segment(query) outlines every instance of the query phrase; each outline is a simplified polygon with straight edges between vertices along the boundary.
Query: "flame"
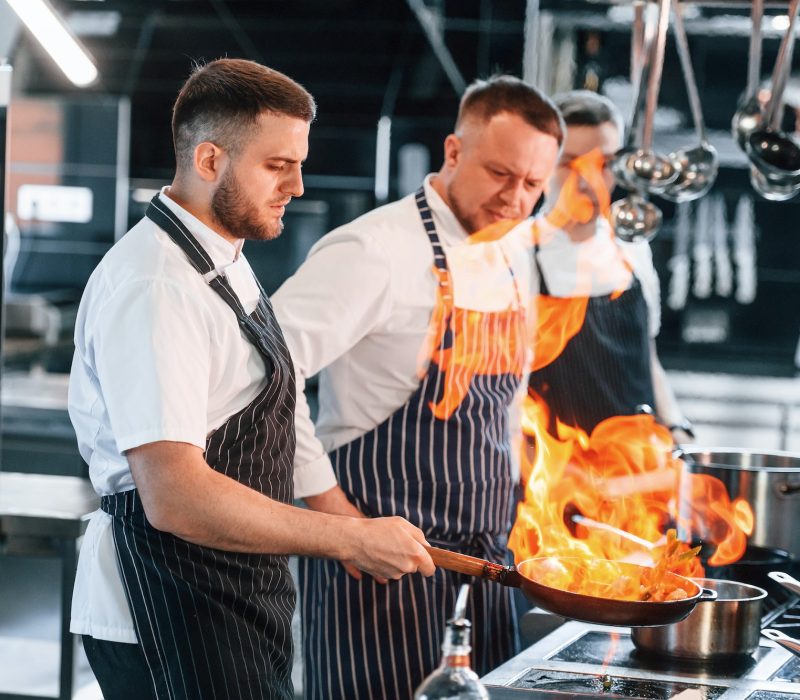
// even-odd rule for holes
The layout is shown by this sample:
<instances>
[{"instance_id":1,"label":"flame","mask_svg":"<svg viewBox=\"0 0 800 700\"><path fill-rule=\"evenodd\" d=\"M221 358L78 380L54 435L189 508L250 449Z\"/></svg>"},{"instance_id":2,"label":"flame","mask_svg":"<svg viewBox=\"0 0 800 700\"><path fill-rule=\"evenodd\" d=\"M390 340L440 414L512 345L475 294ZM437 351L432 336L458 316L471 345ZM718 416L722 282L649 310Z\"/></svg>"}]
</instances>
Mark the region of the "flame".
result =
<instances>
[{"instance_id":1,"label":"flame","mask_svg":"<svg viewBox=\"0 0 800 700\"><path fill-rule=\"evenodd\" d=\"M520 503L509 543L518 563L533 557L575 557L578 563L598 559L621 563L618 567L612 565L591 578L596 591L608 593L608 586L621 588L625 561L653 566L663 548L664 534L669 527L677 527L687 541L694 535L717 546L708 564L714 566L737 560L745 550L746 536L752 529L753 515L750 506L740 498L731 503L722 481L711 476L689 473L684 462L672 455L673 443L668 429L657 423L652 415L615 416L602 422L589 434L556 420L556 436L548 433L549 411L542 398L534 394L526 399L523 409L523 432L534 439L521 452L522 475L526 485L524 501ZM670 566L674 573L691 577L703 576L703 568L697 558L689 557ZM575 521L577 515L595 522L590 527ZM679 551L688 553L689 545L681 541ZM614 598L622 594L621 590L614 590Z\"/></svg>"},{"instance_id":2,"label":"flame","mask_svg":"<svg viewBox=\"0 0 800 700\"><path fill-rule=\"evenodd\" d=\"M521 376L525 366L527 329L524 309L513 306L498 312L492 312L492 322L487 324L485 314L478 311L459 308L454 305L452 294L453 285L449 271L434 267L433 271L439 281L436 298L426 338L418 356L418 375L423 376L430 362L436 363L444 373L442 398L429 406L439 420L447 420L463 401L475 376L510 374ZM488 226L470 237L470 243L498 241L519 222L504 220Z\"/></svg>"},{"instance_id":3,"label":"flame","mask_svg":"<svg viewBox=\"0 0 800 700\"><path fill-rule=\"evenodd\" d=\"M553 226L563 229L572 224L587 224L599 216L608 216L610 209L610 193L603 178L603 170L607 159L600 148L595 149L572 160L568 165L570 171L561 188L558 199L547 215L547 219Z\"/></svg>"}]
</instances>

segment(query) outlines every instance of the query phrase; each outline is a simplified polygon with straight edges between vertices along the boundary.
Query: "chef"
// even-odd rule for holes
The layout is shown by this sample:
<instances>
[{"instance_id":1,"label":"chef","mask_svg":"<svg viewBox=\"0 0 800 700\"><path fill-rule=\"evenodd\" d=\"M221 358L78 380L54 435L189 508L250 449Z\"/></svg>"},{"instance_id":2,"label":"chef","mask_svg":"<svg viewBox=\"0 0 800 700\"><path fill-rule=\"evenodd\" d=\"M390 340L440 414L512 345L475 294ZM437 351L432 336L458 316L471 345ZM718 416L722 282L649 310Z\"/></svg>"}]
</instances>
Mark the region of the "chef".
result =
<instances>
[{"instance_id":1,"label":"chef","mask_svg":"<svg viewBox=\"0 0 800 700\"><path fill-rule=\"evenodd\" d=\"M286 562L288 553L335 558L387 580L418 571L429 576L433 570L422 532L401 518L366 520L314 512L293 507L294 369L270 304L241 251L244 240L269 240L281 234L284 207L303 193L301 166L307 155L309 127L316 111L312 95L285 75L250 61L223 59L199 68L182 87L172 113L177 168L174 182L154 197L143 219L110 250L90 277L78 312L68 408L102 508L91 518L81 550L73 602L71 630L82 635L87 655L105 697L112 699L293 698L291 621L296 595Z\"/></svg>"},{"instance_id":2,"label":"chef","mask_svg":"<svg viewBox=\"0 0 800 700\"><path fill-rule=\"evenodd\" d=\"M536 219L533 258L540 289L538 321L558 316L544 313L545 305L572 298L586 301L584 322L556 357L546 357L539 351L530 378L530 389L545 400L552 417L590 432L601 421L612 416L635 414L641 405L653 408L662 421L669 425L677 442L693 439L691 424L682 414L656 353L655 341L660 325L660 289L648 242L624 242L615 238L606 217L615 180L608 164L620 146L624 127L618 108L605 97L589 91L573 91L554 98L567 125L565 144L547 194L543 214Z\"/></svg>"},{"instance_id":3,"label":"chef","mask_svg":"<svg viewBox=\"0 0 800 700\"><path fill-rule=\"evenodd\" d=\"M431 544L503 562L512 516L513 471L507 411L521 384L526 362L526 307L530 292L529 236L502 235L510 222L529 217L555 165L562 137L561 119L551 102L518 78L499 76L472 84L462 98L454 131L444 141L444 164L439 172L427 177L416 193L370 212L320 239L301 268L274 295L275 311L286 337L298 376L296 491L313 510L367 517L401 515L422 529ZM431 579L412 577L389 583L339 563L302 559L300 578L304 632L304 686L307 699L407 699L438 663L446 616L453 610L460 576L439 569ZM475 582L470 596L474 666L482 674L514 653L515 625L510 596L501 585ZM302 392L304 380L321 371L316 432ZM470 240L479 231L481 243Z\"/></svg>"}]
</instances>

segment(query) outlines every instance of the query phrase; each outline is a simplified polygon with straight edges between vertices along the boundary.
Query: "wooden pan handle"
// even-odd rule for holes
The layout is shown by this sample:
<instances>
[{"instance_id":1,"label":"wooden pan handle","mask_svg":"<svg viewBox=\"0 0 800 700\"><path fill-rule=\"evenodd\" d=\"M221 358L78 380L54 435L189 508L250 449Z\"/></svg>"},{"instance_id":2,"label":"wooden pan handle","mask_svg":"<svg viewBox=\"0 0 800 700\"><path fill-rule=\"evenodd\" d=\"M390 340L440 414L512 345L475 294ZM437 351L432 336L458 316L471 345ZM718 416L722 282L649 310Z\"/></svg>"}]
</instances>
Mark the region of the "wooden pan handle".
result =
<instances>
[{"instance_id":1,"label":"wooden pan handle","mask_svg":"<svg viewBox=\"0 0 800 700\"><path fill-rule=\"evenodd\" d=\"M426 547L435 565L444 569L464 574L491 580L503 583L509 572L510 568L482 559L435 547Z\"/></svg>"}]
</instances>

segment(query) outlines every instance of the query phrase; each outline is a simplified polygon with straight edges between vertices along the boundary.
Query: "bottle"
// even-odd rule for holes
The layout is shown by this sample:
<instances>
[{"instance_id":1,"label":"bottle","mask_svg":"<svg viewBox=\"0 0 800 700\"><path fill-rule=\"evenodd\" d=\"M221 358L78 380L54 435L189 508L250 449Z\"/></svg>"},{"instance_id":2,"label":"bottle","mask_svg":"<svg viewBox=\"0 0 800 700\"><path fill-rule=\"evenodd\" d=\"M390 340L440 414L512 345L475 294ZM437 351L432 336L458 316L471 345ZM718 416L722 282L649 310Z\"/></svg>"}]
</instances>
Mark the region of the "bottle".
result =
<instances>
[{"instance_id":1,"label":"bottle","mask_svg":"<svg viewBox=\"0 0 800 700\"><path fill-rule=\"evenodd\" d=\"M414 700L489 700L488 692L476 673L471 669L469 657L471 649L470 641L471 623L465 618L466 598L469 586L465 584L461 588L456 606L456 614L447 623L444 642L442 646L443 658L439 667L423 681L414 694Z\"/></svg>"}]
</instances>

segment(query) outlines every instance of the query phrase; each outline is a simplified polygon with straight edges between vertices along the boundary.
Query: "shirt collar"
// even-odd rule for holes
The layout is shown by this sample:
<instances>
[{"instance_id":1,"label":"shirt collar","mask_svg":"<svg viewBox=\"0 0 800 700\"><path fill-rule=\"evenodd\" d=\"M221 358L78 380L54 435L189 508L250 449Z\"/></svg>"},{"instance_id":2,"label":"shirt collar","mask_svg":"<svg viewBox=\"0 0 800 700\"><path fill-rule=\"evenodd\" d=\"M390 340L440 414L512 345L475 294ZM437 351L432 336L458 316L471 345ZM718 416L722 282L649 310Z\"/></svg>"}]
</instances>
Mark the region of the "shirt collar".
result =
<instances>
[{"instance_id":1,"label":"shirt collar","mask_svg":"<svg viewBox=\"0 0 800 700\"><path fill-rule=\"evenodd\" d=\"M423 184L424 191L436 225L438 235L443 244L451 247L465 243L469 237L469 233L464 229L450 208L439 195L430 182L435 174L427 174Z\"/></svg>"},{"instance_id":2,"label":"shirt collar","mask_svg":"<svg viewBox=\"0 0 800 700\"><path fill-rule=\"evenodd\" d=\"M179 219L195 237L211 258L217 270L221 270L236 262L240 255L244 241L240 240L232 244L169 197L169 186L165 186L160 190L159 198Z\"/></svg>"}]
</instances>

